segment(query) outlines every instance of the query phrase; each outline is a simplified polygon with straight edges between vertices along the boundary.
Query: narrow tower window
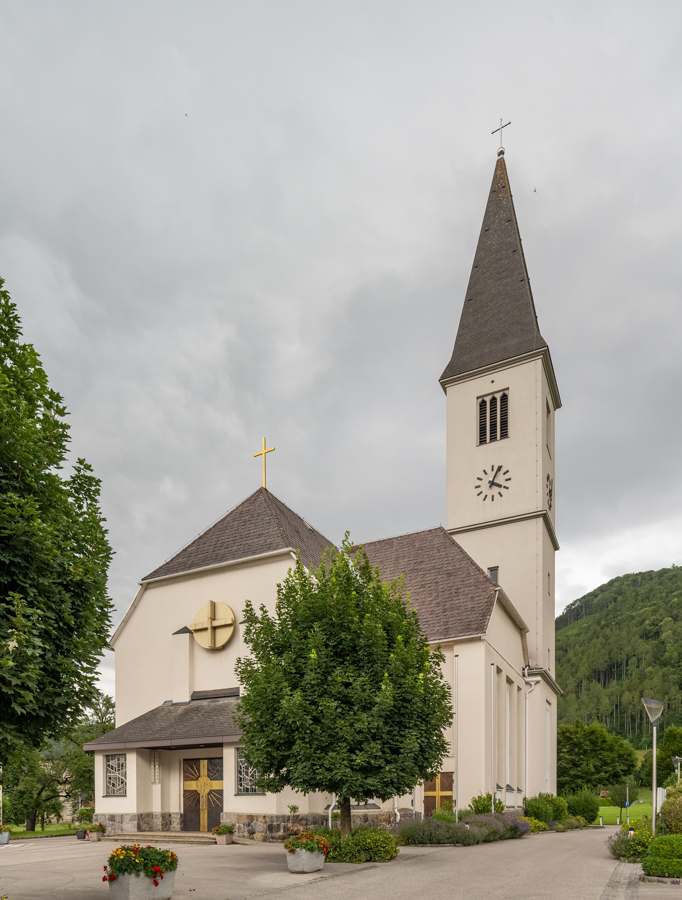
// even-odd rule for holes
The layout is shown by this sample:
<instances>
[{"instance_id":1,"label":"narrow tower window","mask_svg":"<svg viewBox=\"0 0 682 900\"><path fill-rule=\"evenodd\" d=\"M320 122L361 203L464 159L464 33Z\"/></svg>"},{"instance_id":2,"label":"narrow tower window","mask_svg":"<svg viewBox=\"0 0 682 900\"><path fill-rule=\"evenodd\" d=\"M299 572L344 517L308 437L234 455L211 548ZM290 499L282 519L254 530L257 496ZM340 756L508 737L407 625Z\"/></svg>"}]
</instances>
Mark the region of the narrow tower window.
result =
<instances>
[{"instance_id":1,"label":"narrow tower window","mask_svg":"<svg viewBox=\"0 0 682 900\"><path fill-rule=\"evenodd\" d=\"M486 400L482 399L479 404L479 444L483 444L487 442L487 405Z\"/></svg>"},{"instance_id":2,"label":"narrow tower window","mask_svg":"<svg viewBox=\"0 0 682 900\"><path fill-rule=\"evenodd\" d=\"M508 438L508 397L507 393L503 393L500 398L500 439Z\"/></svg>"},{"instance_id":3,"label":"narrow tower window","mask_svg":"<svg viewBox=\"0 0 682 900\"><path fill-rule=\"evenodd\" d=\"M497 397L494 396L490 398L489 407L489 417L490 421L489 434L489 441L492 442L498 440L498 402Z\"/></svg>"}]
</instances>

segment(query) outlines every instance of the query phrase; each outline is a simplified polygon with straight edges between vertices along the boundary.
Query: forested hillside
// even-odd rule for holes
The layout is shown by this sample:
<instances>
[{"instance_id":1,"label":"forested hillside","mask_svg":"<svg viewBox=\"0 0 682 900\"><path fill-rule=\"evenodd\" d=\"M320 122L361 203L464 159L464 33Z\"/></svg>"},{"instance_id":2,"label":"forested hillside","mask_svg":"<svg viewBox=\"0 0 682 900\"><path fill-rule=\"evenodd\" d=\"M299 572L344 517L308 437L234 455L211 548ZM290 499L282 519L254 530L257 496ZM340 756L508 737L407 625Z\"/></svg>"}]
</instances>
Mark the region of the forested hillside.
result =
<instances>
[{"instance_id":1,"label":"forested hillside","mask_svg":"<svg viewBox=\"0 0 682 900\"><path fill-rule=\"evenodd\" d=\"M610 730L628 738L635 747L650 746L649 725L641 700L642 696L660 699L668 704L661 723L664 728L671 724L682 725L682 567L619 576L570 604L556 620L556 659L557 681L565 693L559 699L559 721L571 724L578 718L587 723L597 720L605 724Z\"/></svg>"}]
</instances>

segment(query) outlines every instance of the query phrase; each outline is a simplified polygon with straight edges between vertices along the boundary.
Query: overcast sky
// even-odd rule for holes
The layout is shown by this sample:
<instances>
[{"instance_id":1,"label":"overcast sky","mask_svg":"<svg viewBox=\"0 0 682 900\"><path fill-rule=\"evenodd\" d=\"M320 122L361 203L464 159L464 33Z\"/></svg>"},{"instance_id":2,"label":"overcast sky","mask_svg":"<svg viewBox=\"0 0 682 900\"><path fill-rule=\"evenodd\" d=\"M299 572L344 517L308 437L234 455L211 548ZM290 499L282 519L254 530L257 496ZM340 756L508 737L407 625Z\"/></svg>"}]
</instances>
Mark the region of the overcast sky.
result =
<instances>
[{"instance_id":1,"label":"overcast sky","mask_svg":"<svg viewBox=\"0 0 682 900\"><path fill-rule=\"evenodd\" d=\"M557 609L616 574L682 563L682 467L678 465L682 383L680 58L682 6L672 2L361 0L250 0L243 2L0 0L0 271L52 381L70 408L73 452L86 457L103 481L103 506L116 554L109 581L119 620L135 594L137 581L260 485L260 461L252 458L265 434L270 447L268 488L335 542L347 528L357 542L430 527L445 522L445 402L437 379L449 360L495 161L497 139L489 134L504 115L506 157L541 330L550 346L564 406L557 416ZM107 659L102 684L112 691L112 660Z\"/></svg>"}]
</instances>

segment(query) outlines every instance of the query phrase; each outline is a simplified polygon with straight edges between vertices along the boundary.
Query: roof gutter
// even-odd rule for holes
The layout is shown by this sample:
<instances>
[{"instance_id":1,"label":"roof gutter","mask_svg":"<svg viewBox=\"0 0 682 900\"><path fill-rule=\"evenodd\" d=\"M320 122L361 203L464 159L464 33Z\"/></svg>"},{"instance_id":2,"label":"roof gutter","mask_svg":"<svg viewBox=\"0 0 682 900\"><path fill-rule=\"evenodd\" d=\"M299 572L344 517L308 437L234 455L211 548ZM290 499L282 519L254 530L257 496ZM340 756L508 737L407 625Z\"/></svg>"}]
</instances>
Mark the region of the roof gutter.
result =
<instances>
[{"instance_id":1,"label":"roof gutter","mask_svg":"<svg viewBox=\"0 0 682 900\"><path fill-rule=\"evenodd\" d=\"M238 743L242 737L242 732L237 735L224 735L190 738L180 738L161 740L133 741L103 742L93 741L83 745L83 750L90 753L101 750L118 750L164 748L168 749L197 747L211 745L218 745L226 743Z\"/></svg>"}]
</instances>

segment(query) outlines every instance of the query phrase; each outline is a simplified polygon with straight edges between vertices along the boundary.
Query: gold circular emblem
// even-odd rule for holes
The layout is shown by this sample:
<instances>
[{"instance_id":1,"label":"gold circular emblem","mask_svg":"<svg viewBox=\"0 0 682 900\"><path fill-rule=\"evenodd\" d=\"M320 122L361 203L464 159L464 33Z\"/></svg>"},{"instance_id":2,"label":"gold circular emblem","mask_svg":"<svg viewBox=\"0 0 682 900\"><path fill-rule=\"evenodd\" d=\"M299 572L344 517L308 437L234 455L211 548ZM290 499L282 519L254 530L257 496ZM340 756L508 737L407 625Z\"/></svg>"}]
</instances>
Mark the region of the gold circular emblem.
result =
<instances>
[{"instance_id":1,"label":"gold circular emblem","mask_svg":"<svg viewBox=\"0 0 682 900\"><path fill-rule=\"evenodd\" d=\"M235 617L233 611L226 603L210 601L202 607L196 615L191 627L196 641L199 645L207 649L216 650L225 646L233 635L235 624Z\"/></svg>"}]
</instances>

